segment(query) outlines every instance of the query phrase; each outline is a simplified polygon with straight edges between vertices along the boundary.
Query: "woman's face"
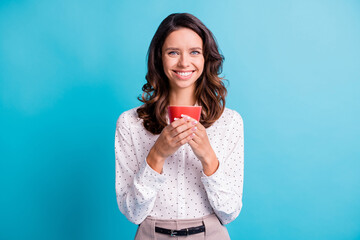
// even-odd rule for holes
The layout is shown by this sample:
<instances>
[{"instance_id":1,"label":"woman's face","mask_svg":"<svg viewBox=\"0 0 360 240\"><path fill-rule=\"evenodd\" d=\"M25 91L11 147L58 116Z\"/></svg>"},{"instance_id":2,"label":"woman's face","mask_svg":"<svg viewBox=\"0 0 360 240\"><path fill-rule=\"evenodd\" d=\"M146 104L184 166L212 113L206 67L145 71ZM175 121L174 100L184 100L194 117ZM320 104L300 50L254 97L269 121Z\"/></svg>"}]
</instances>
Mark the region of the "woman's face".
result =
<instances>
[{"instance_id":1,"label":"woman's face","mask_svg":"<svg viewBox=\"0 0 360 240\"><path fill-rule=\"evenodd\" d=\"M186 28L181 28L169 34L164 43L162 49L162 59L164 71L169 80L171 90L175 90L188 89L194 91L195 89L195 81L201 76L204 67L203 44L201 37L196 33L190 29Z\"/></svg>"}]
</instances>

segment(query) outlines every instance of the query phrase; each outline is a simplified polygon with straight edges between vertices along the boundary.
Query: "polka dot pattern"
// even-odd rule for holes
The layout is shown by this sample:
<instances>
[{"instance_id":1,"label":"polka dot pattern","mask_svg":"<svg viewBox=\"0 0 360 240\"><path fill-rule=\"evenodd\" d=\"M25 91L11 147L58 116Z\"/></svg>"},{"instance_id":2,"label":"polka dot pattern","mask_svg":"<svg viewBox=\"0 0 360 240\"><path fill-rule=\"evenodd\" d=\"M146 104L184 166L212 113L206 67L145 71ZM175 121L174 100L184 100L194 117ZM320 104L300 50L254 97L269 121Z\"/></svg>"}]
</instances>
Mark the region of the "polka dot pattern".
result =
<instances>
[{"instance_id":1,"label":"polka dot pattern","mask_svg":"<svg viewBox=\"0 0 360 240\"><path fill-rule=\"evenodd\" d=\"M189 144L182 145L173 155L166 159L162 174L157 173L146 163L146 157L159 135L153 135L144 128L135 108L121 114L117 122L115 137L115 181L117 202L120 210L132 223L139 224L148 216L164 219L187 219L198 218L215 212L223 224L227 224L235 219L241 211L242 203L244 160L243 121L241 117L236 111L226 108L220 119L206 130L212 147L216 154L220 163L218 170L212 176L206 176L203 172L201 162L196 158Z\"/></svg>"}]
</instances>

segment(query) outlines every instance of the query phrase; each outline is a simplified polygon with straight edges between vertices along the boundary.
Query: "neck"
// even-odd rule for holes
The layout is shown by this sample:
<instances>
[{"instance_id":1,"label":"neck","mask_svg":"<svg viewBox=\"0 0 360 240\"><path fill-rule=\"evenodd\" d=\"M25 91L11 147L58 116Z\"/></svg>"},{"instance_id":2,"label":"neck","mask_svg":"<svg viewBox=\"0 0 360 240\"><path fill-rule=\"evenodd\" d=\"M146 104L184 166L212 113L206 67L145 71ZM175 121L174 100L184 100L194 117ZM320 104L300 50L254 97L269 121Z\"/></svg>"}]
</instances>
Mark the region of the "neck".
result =
<instances>
[{"instance_id":1,"label":"neck","mask_svg":"<svg viewBox=\"0 0 360 240\"><path fill-rule=\"evenodd\" d=\"M191 106L195 105L196 101L194 93L194 91L190 91L185 89L183 90L171 91L169 101L170 99L170 105L186 105Z\"/></svg>"}]
</instances>

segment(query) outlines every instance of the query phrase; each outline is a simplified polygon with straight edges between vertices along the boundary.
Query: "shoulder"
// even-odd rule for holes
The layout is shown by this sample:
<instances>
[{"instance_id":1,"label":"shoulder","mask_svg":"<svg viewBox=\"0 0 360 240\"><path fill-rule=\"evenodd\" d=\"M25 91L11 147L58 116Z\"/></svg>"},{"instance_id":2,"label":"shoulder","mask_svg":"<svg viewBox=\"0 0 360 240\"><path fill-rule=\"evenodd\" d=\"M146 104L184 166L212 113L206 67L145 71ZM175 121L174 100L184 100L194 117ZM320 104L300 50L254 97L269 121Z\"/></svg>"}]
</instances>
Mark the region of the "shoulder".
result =
<instances>
[{"instance_id":1,"label":"shoulder","mask_svg":"<svg viewBox=\"0 0 360 240\"><path fill-rule=\"evenodd\" d=\"M141 119L138 117L137 110L140 106L133 108L122 113L120 115L117 120L117 124L116 122L117 127L128 127L131 125L133 126L141 124Z\"/></svg>"},{"instance_id":2,"label":"shoulder","mask_svg":"<svg viewBox=\"0 0 360 240\"><path fill-rule=\"evenodd\" d=\"M241 122L243 121L241 116L236 110L228 109L230 108L225 108L224 112L222 116L225 118L229 118L233 121L241 121Z\"/></svg>"},{"instance_id":3,"label":"shoulder","mask_svg":"<svg viewBox=\"0 0 360 240\"><path fill-rule=\"evenodd\" d=\"M235 110L229 109L230 108L225 108L224 111L221 116L213 125L213 126L220 127L230 127L234 125L241 125L243 124L243 120L241 115Z\"/></svg>"}]
</instances>

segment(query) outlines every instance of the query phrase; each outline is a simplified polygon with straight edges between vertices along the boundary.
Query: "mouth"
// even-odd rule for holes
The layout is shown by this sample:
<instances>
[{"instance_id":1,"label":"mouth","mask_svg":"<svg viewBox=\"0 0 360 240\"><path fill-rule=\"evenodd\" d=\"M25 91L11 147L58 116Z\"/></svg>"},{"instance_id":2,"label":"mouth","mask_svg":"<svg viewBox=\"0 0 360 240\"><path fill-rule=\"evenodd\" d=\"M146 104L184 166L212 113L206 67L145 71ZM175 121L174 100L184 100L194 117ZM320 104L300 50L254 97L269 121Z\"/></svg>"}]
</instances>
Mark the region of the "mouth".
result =
<instances>
[{"instance_id":1,"label":"mouth","mask_svg":"<svg viewBox=\"0 0 360 240\"><path fill-rule=\"evenodd\" d=\"M191 78L191 77L195 71L196 70L186 71L179 71L173 70L173 71L178 78L183 79L187 79Z\"/></svg>"}]
</instances>

